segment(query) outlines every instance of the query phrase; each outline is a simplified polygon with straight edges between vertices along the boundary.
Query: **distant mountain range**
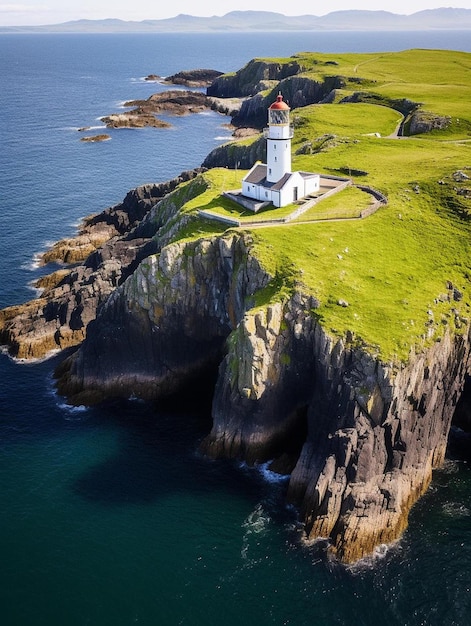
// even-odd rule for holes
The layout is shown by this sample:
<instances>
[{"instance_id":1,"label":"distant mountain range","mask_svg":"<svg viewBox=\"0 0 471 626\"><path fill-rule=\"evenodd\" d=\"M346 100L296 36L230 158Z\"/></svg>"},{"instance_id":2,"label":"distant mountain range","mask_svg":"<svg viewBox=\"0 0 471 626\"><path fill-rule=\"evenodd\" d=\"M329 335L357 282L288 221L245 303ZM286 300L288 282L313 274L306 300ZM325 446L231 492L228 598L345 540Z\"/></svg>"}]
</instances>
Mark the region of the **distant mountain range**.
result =
<instances>
[{"instance_id":1,"label":"distant mountain range","mask_svg":"<svg viewBox=\"0 0 471 626\"><path fill-rule=\"evenodd\" d=\"M471 29L471 9L449 8L422 10L411 15L401 15L383 11L348 10L333 12L323 16L306 15L298 16L286 16L280 13L261 11L232 11L223 16L199 17L182 14L172 18L158 20L126 21L115 19L93 20L80 20L51 25L35 26L0 27L0 33L24 32L35 33L143 33L194 32L287 31L312 30L316 31L345 30L404 30L455 29L462 30Z\"/></svg>"}]
</instances>

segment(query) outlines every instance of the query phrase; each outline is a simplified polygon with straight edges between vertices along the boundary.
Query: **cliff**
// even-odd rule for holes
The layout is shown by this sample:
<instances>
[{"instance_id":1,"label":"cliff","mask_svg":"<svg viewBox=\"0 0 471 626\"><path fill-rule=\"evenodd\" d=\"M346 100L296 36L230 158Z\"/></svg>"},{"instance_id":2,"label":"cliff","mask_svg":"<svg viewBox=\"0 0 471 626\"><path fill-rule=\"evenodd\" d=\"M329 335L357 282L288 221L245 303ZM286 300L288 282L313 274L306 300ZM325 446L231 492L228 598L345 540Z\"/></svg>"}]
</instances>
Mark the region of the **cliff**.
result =
<instances>
[{"instance_id":1,"label":"cliff","mask_svg":"<svg viewBox=\"0 0 471 626\"><path fill-rule=\"evenodd\" d=\"M274 465L291 472L287 497L299 506L308 539L327 538L332 552L348 563L373 552L378 545L396 540L407 525L409 509L428 486L434 469L443 462L452 417L471 367L469 325L463 334L453 336L447 332L441 340L414 357L404 366L383 363L349 336L335 340L316 319L317 300L295 285L289 286L289 296L278 300L267 296L280 289L277 277L266 270L254 254L250 234L229 233L224 236L167 244L159 254L149 256L103 305L80 350L65 361L58 372L58 390L75 403L95 403L107 397L141 397L155 400L184 389L195 377L219 367L213 402L213 428L200 447L208 456L246 459L250 464L275 459Z\"/></svg>"},{"instance_id":2,"label":"cliff","mask_svg":"<svg viewBox=\"0 0 471 626\"><path fill-rule=\"evenodd\" d=\"M299 507L307 541L324 538L337 558L349 563L373 552L378 545L396 540L405 528L410 508L427 488L434 469L442 464L453 415L471 372L471 332L468 320L458 333L449 330L403 364L383 361L350 332L340 337L328 332L319 315L321 303L294 275L262 261L260 243L253 233L241 231L187 237L202 223L193 224L195 216L181 209L208 189L208 178L190 173L186 184L176 187L177 181L132 191L123 203L87 220L87 225L104 225L116 234L41 297L7 320L1 337L18 357L43 356L48 350L79 343L88 331L80 349L63 361L57 371L59 392L76 404L93 404L114 397L157 400L187 389L195 379L207 381L205 391L213 396L213 428L201 444L202 452L214 458L235 458L254 463L272 460L272 469L290 474L287 498Z\"/></svg>"},{"instance_id":3,"label":"cliff","mask_svg":"<svg viewBox=\"0 0 471 626\"><path fill-rule=\"evenodd\" d=\"M250 125L262 127L266 124L266 110L276 98L276 95L280 90L292 109L327 100L335 90L345 86L346 80L341 76L335 75L335 65L330 64L333 75L317 80L301 74L306 69L300 60L293 58L284 63L264 61L257 59L253 59L240 70L233 74L223 75L215 79L207 89L207 95L219 98L244 98L239 111L235 113L232 121L235 126Z\"/></svg>"}]
</instances>

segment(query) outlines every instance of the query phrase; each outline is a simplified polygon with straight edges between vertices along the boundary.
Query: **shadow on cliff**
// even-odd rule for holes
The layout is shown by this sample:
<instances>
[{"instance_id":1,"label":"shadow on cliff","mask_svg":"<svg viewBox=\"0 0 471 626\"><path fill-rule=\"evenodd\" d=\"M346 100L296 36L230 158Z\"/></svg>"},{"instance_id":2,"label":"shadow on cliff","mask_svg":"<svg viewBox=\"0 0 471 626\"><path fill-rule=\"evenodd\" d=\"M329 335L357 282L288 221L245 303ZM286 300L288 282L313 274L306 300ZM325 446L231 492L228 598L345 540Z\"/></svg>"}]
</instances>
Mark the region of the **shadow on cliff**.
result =
<instances>
[{"instance_id":1,"label":"shadow on cliff","mask_svg":"<svg viewBox=\"0 0 471 626\"><path fill-rule=\"evenodd\" d=\"M448 439L447 452L447 457L456 460L471 463L471 375L466 378L464 389L456 408Z\"/></svg>"}]
</instances>

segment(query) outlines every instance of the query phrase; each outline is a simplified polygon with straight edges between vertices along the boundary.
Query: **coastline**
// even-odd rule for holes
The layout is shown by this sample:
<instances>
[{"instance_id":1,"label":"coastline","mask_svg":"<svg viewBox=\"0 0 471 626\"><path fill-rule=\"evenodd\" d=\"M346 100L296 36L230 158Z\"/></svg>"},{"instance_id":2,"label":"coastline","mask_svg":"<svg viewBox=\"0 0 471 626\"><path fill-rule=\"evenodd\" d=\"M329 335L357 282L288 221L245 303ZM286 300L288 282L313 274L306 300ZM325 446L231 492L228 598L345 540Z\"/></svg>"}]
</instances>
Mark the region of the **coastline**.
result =
<instances>
[{"instance_id":1,"label":"coastline","mask_svg":"<svg viewBox=\"0 0 471 626\"><path fill-rule=\"evenodd\" d=\"M276 272L264 265L249 236L212 234L194 237L190 214L177 215L181 208L212 185L202 170L186 177L189 184L179 190L180 181L133 190L119 209L105 211L106 219L121 226L110 232L108 221L103 236L111 245L97 248L87 234L83 251L71 260L82 264L46 287L55 307L57 295L69 303L73 283L78 281L83 292L74 291L74 303L51 311L48 303L40 302L53 324L48 340L41 329L40 346L48 352L54 342L64 348L82 342L89 321L90 338L59 369L61 392L78 402L96 403L108 396L135 396L153 400L179 391L197 373L219 370L213 408L213 428L202 446L205 453L214 458L243 458L252 464L289 455L290 497L303 511L308 537L330 536L331 550L348 563L372 552L378 544L392 541L404 531L410 506L426 491L433 469L441 465L455 405L464 388L469 352L469 324L459 333L445 332L434 345L412 356L402 369L381 359L351 333L340 339L330 334L315 316L320 302L307 290L287 281L289 297L256 305L256 295L275 283ZM426 430L418 443L414 434L423 415L429 416ZM35 341L18 357L37 356ZM110 328L117 323L124 331L117 343ZM324 418L340 412L342 424L327 423ZM285 450L286 441L298 440L298 449ZM28 319L41 317L41 312L26 311ZM7 323L16 316L16 311L4 312ZM74 241L59 258L66 260ZM447 293L444 303L455 299ZM312 391L311 380L319 381ZM136 220L129 215L137 209Z\"/></svg>"}]
</instances>

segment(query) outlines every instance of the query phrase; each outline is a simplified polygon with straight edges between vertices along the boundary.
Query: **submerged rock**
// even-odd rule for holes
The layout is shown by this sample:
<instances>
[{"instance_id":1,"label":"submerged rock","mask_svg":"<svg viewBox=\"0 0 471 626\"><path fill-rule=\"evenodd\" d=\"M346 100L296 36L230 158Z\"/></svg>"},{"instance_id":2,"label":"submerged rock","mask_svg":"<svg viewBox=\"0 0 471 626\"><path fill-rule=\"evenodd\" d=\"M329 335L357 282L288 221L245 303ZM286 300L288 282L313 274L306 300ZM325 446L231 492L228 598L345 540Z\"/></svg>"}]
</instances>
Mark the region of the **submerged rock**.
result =
<instances>
[{"instance_id":1,"label":"submerged rock","mask_svg":"<svg viewBox=\"0 0 471 626\"><path fill-rule=\"evenodd\" d=\"M111 139L110 135L106 134L100 134L98 135L83 137L79 141L91 143L95 143L109 140Z\"/></svg>"}]
</instances>

